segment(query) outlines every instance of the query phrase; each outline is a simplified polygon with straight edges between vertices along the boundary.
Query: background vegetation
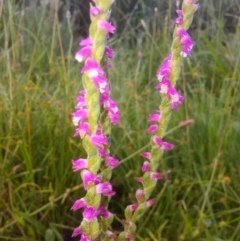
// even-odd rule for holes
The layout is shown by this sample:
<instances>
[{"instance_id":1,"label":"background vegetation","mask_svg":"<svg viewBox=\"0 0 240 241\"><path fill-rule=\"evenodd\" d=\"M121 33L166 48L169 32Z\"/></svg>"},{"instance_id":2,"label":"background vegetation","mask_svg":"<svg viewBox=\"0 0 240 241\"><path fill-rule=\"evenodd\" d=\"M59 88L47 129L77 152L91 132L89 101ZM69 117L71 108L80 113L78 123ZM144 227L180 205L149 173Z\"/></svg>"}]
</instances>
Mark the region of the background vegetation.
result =
<instances>
[{"instance_id":1,"label":"background vegetation","mask_svg":"<svg viewBox=\"0 0 240 241\"><path fill-rule=\"evenodd\" d=\"M76 95L81 88L80 66L73 58L74 51L78 48L79 36L73 30L76 23L74 19L59 19L58 3L52 8L46 5L31 6L25 5L25 1L1 1L0 7L0 151L0 240L35 241L72 240L69 235L73 227L77 226L81 218L80 212L73 213L70 208L74 200L83 195L80 176L71 170L71 160L85 155L79 138L73 139L74 128L71 122L71 113L74 108ZM240 241L240 169L239 165L240 142L240 56L239 1L200 1L201 7L195 18L191 33L196 44L191 58L185 59L182 69L182 75L178 85L186 99L183 105L173 116L166 139L175 144L176 148L165 155L160 169L164 172L171 169L171 183L164 189L164 181L158 185L156 192L157 203L140 222L137 240L179 241ZM117 195L112 200L110 208L121 220L124 206L134 200L134 192L138 184L133 178L140 175L140 168L143 160L139 155L139 150L148 144L149 136L146 132L148 114L154 111L160 102L159 94L152 89L156 83L155 73L160 63L169 51L171 40L175 1L170 2L165 11L154 9L155 5L146 7L146 1L137 1L136 6L128 16L121 33L110 38L110 44L116 51L113 70L109 73L112 84L113 98L118 101L122 113L120 125L113 128L111 140L112 154L122 161L120 167L114 171L113 182ZM195 120L193 125L180 128L178 123L191 119ZM120 223L116 221L112 224L117 231L121 229ZM137 8L141 14L132 14ZM230 7L236 12L229 11Z\"/></svg>"}]
</instances>

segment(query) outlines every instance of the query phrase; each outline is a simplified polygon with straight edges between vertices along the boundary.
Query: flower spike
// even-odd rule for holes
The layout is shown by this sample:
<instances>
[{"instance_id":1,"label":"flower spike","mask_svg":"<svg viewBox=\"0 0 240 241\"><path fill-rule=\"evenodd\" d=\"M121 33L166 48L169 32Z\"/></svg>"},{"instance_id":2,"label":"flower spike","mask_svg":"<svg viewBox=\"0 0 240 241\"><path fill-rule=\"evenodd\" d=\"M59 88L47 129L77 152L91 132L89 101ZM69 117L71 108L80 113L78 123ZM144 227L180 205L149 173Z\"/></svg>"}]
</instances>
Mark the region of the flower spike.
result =
<instances>
[{"instance_id":1,"label":"flower spike","mask_svg":"<svg viewBox=\"0 0 240 241\"><path fill-rule=\"evenodd\" d=\"M198 4L196 4L196 0L184 0L183 2L182 9L177 10L178 17L174 22L175 28L173 36L174 40L172 45L171 52L164 60L158 70L156 75L158 82L154 89L159 90L162 100L157 112L153 114L150 114L148 120L152 124L148 127L147 132L153 134L150 141L151 151L140 153L146 159L142 166L143 176L135 178L142 186L142 188L137 190L135 195L137 200L137 204L134 203L125 208L125 214L124 231L119 234L118 241L125 241L123 240L134 241L136 234L136 227L135 222L143 215L146 210L154 204L155 199L150 198L158 180L163 179L163 175L158 171L159 163L165 151L171 150L175 147L173 144L162 140L165 135L171 112L177 110L181 103L183 102L184 98L176 88L175 86L180 74L180 68L179 63L181 63L182 57L186 57L191 56L191 52L194 44L190 36L187 31L191 23L194 12L198 9Z\"/></svg>"}]
</instances>

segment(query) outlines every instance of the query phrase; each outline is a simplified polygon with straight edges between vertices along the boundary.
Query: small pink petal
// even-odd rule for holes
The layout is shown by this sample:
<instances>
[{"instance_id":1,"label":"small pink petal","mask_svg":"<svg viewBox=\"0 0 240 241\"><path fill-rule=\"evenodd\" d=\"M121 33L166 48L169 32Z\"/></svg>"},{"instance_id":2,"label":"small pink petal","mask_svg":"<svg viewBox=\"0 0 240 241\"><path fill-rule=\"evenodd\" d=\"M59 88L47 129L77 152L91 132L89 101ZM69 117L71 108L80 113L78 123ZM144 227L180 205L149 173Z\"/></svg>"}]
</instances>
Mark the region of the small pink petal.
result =
<instances>
[{"instance_id":1,"label":"small pink petal","mask_svg":"<svg viewBox=\"0 0 240 241\"><path fill-rule=\"evenodd\" d=\"M114 158L110 156L109 156L105 158L105 161L107 165L113 169L117 167L119 164L119 163L118 159Z\"/></svg>"},{"instance_id":2,"label":"small pink petal","mask_svg":"<svg viewBox=\"0 0 240 241\"><path fill-rule=\"evenodd\" d=\"M83 219L88 222L90 222L94 220L98 215L98 210L90 206L86 206L84 209L83 214L82 212L83 216Z\"/></svg>"},{"instance_id":3,"label":"small pink petal","mask_svg":"<svg viewBox=\"0 0 240 241\"><path fill-rule=\"evenodd\" d=\"M81 227L76 227L78 228L75 228L72 234L72 237L75 237L81 234L82 234L82 232L80 228Z\"/></svg>"},{"instance_id":4,"label":"small pink petal","mask_svg":"<svg viewBox=\"0 0 240 241\"><path fill-rule=\"evenodd\" d=\"M96 185L96 192L97 194L101 194L105 196L112 196L116 193L113 191L112 190L112 185L108 182L104 182L106 183L100 183Z\"/></svg>"},{"instance_id":5,"label":"small pink petal","mask_svg":"<svg viewBox=\"0 0 240 241\"><path fill-rule=\"evenodd\" d=\"M72 120L75 126L78 126L80 122L81 123L88 117L88 113L86 109L80 109L76 111L77 112L72 113Z\"/></svg>"},{"instance_id":6,"label":"small pink petal","mask_svg":"<svg viewBox=\"0 0 240 241\"><path fill-rule=\"evenodd\" d=\"M135 177L135 180L141 183L143 182L143 181L142 177Z\"/></svg>"},{"instance_id":7,"label":"small pink petal","mask_svg":"<svg viewBox=\"0 0 240 241\"><path fill-rule=\"evenodd\" d=\"M103 147L104 145L108 145L108 143L107 136L101 134L99 135L92 135L90 138L90 142L96 147Z\"/></svg>"},{"instance_id":8,"label":"small pink petal","mask_svg":"<svg viewBox=\"0 0 240 241\"><path fill-rule=\"evenodd\" d=\"M148 172L150 169L150 163L146 161L145 161L142 166L142 172Z\"/></svg>"},{"instance_id":9,"label":"small pink petal","mask_svg":"<svg viewBox=\"0 0 240 241\"><path fill-rule=\"evenodd\" d=\"M106 219L110 218L112 215L103 204L101 204L98 210L99 214L99 216L104 217Z\"/></svg>"},{"instance_id":10,"label":"small pink petal","mask_svg":"<svg viewBox=\"0 0 240 241\"><path fill-rule=\"evenodd\" d=\"M71 210L74 210L75 211L86 206L86 202L85 202L84 198L83 198L76 200L71 208Z\"/></svg>"},{"instance_id":11,"label":"small pink petal","mask_svg":"<svg viewBox=\"0 0 240 241\"><path fill-rule=\"evenodd\" d=\"M128 207L131 212L135 211L138 207L139 206L138 203L135 203L128 206Z\"/></svg>"},{"instance_id":12,"label":"small pink petal","mask_svg":"<svg viewBox=\"0 0 240 241\"><path fill-rule=\"evenodd\" d=\"M91 7L90 10L90 14L93 16L97 16L101 14L102 12L99 8L95 7Z\"/></svg>"},{"instance_id":13,"label":"small pink petal","mask_svg":"<svg viewBox=\"0 0 240 241\"><path fill-rule=\"evenodd\" d=\"M107 21L105 20L99 20L98 22L98 26L101 30L105 30L105 31L110 33L114 33L116 28Z\"/></svg>"},{"instance_id":14,"label":"small pink petal","mask_svg":"<svg viewBox=\"0 0 240 241\"><path fill-rule=\"evenodd\" d=\"M90 135L90 131L89 124L85 122L81 123L80 123L74 134L74 137L78 135L80 135L81 139L82 138L87 134L88 135Z\"/></svg>"},{"instance_id":15,"label":"small pink petal","mask_svg":"<svg viewBox=\"0 0 240 241\"><path fill-rule=\"evenodd\" d=\"M108 59L113 59L114 55L114 53L113 49L108 46L105 46L105 52Z\"/></svg>"},{"instance_id":16,"label":"small pink petal","mask_svg":"<svg viewBox=\"0 0 240 241\"><path fill-rule=\"evenodd\" d=\"M110 241L113 240L117 240L117 238L116 234L115 234L112 232L107 230L106 234L107 232L107 236Z\"/></svg>"},{"instance_id":17,"label":"small pink petal","mask_svg":"<svg viewBox=\"0 0 240 241\"><path fill-rule=\"evenodd\" d=\"M79 171L88 167L88 164L87 159L83 159L79 158L81 159L73 160L72 161L73 170L74 172Z\"/></svg>"},{"instance_id":18,"label":"small pink petal","mask_svg":"<svg viewBox=\"0 0 240 241\"><path fill-rule=\"evenodd\" d=\"M151 199L146 202L147 206L148 207L149 207L153 206L156 200L155 199Z\"/></svg>"},{"instance_id":19,"label":"small pink petal","mask_svg":"<svg viewBox=\"0 0 240 241\"><path fill-rule=\"evenodd\" d=\"M148 133L155 134L158 130L158 125L154 124L155 125L150 125L147 130Z\"/></svg>"},{"instance_id":20,"label":"small pink petal","mask_svg":"<svg viewBox=\"0 0 240 241\"><path fill-rule=\"evenodd\" d=\"M159 180L163 179L162 175L160 173L156 172L151 172L150 177L151 179L155 180Z\"/></svg>"},{"instance_id":21,"label":"small pink petal","mask_svg":"<svg viewBox=\"0 0 240 241\"><path fill-rule=\"evenodd\" d=\"M138 201L139 202L145 201L145 197L144 192L142 189L138 189L136 192L135 197L136 195L136 198Z\"/></svg>"},{"instance_id":22,"label":"small pink petal","mask_svg":"<svg viewBox=\"0 0 240 241\"><path fill-rule=\"evenodd\" d=\"M101 178L99 176L95 175L91 172L87 170L83 170L81 174L83 182L84 189L87 190L88 186L89 183L96 184L100 183L101 182Z\"/></svg>"},{"instance_id":23,"label":"small pink petal","mask_svg":"<svg viewBox=\"0 0 240 241\"><path fill-rule=\"evenodd\" d=\"M81 46L92 45L92 41L90 37L88 37L80 41L79 45Z\"/></svg>"},{"instance_id":24,"label":"small pink petal","mask_svg":"<svg viewBox=\"0 0 240 241\"><path fill-rule=\"evenodd\" d=\"M78 62L82 62L84 60L92 54L92 47L88 46L86 46L84 47L75 54L75 58Z\"/></svg>"},{"instance_id":25,"label":"small pink petal","mask_svg":"<svg viewBox=\"0 0 240 241\"><path fill-rule=\"evenodd\" d=\"M150 160L151 158L151 153L149 152L143 152L142 151L141 156Z\"/></svg>"},{"instance_id":26,"label":"small pink petal","mask_svg":"<svg viewBox=\"0 0 240 241\"><path fill-rule=\"evenodd\" d=\"M148 121L151 122L157 122L158 123L160 121L161 115L157 113L153 113L155 114L149 114L149 116Z\"/></svg>"},{"instance_id":27,"label":"small pink petal","mask_svg":"<svg viewBox=\"0 0 240 241\"><path fill-rule=\"evenodd\" d=\"M172 150L174 147L174 145L170 143L166 142L163 142L161 138L157 136L156 136L153 138L153 142L161 148L161 150Z\"/></svg>"},{"instance_id":28,"label":"small pink petal","mask_svg":"<svg viewBox=\"0 0 240 241\"><path fill-rule=\"evenodd\" d=\"M101 157L104 157L108 155L108 153L105 149L101 148L98 148L98 152Z\"/></svg>"}]
</instances>

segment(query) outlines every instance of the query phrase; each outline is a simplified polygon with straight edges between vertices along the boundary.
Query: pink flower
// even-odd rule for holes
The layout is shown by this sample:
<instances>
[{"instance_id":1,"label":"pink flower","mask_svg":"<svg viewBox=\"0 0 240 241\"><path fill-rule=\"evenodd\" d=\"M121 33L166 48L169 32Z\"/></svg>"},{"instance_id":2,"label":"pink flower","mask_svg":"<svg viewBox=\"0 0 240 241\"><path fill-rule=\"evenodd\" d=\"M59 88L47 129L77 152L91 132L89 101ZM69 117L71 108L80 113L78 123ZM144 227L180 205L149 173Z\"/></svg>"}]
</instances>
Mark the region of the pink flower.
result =
<instances>
[{"instance_id":1,"label":"pink flower","mask_svg":"<svg viewBox=\"0 0 240 241\"><path fill-rule=\"evenodd\" d=\"M105 158L105 162L109 167L113 169L117 167L119 164L119 163L118 159L114 158L110 156L109 156Z\"/></svg>"},{"instance_id":2,"label":"pink flower","mask_svg":"<svg viewBox=\"0 0 240 241\"><path fill-rule=\"evenodd\" d=\"M170 100L171 106L172 104L172 109L174 110L178 110L178 106L184 101L184 97L181 95L180 94L175 88L171 87L172 88L169 88L168 92L168 96Z\"/></svg>"},{"instance_id":3,"label":"pink flower","mask_svg":"<svg viewBox=\"0 0 240 241\"><path fill-rule=\"evenodd\" d=\"M75 237L81 234L82 234L82 232L80 228L81 227L76 227L78 228L75 228L72 234L72 237Z\"/></svg>"},{"instance_id":4,"label":"pink flower","mask_svg":"<svg viewBox=\"0 0 240 241\"><path fill-rule=\"evenodd\" d=\"M99 19L98 24L99 29L106 31L108 33L114 33L115 31L115 27L108 22L109 21L104 20L100 20Z\"/></svg>"},{"instance_id":5,"label":"pink flower","mask_svg":"<svg viewBox=\"0 0 240 241\"><path fill-rule=\"evenodd\" d=\"M88 114L86 109L81 109L79 110L75 111L77 112L72 113L72 120L75 126L78 126L79 122L81 123L82 122L88 117Z\"/></svg>"},{"instance_id":6,"label":"pink flower","mask_svg":"<svg viewBox=\"0 0 240 241\"><path fill-rule=\"evenodd\" d=\"M95 7L91 7L90 10L90 14L93 16L97 16L101 14L102 12L99 8Z\"/></svg>"},{"instance_id":7,"label":"pink flower","mask_svg":"<svg viewBox=\"0 0 240 241\"><path fill-rule=\"evenodd\" d=\"M150 174L150 178L157 181L158 180L159 180L163 179L162 175L160 173L156 172L151 172Z\"/></svg>"},{"instance_id":8,"label":"pink flower","mask_svg":"<svg viewBox=\"0 0 240 241\"><path fill-rule=\"evenodd\" d=\"M141 156L149 160L151 159L151 153L149 152L144 152L140 154L142 155Z\"/></svg>"},{"instance_id":9,"label":"pink flower","mask_svg":"<svg viewBox=\"0 0 240 241\"><path fill-rule=\"evenodd\" d=\"M105 52L108 59L113 59L114 53L113 49L108 46L105 46Z\"/></svg>"},{"instance_id":10,"label":"pink flower","mask_svg":"<svg viewBox=\"0 0 240 241\"><path fill-rule=\"evenodd\" d=\"M116 193L113 191L112 190L112 185L108 182L104 182L106 183L100 183L96 185L96 192L97 194L101 194L105 196L112 196Z\"/></svg>"},{"instance_id":11,"label":"pink flower","mask_svg":"<svg viewBox=\"0 0 240 241\"><path fill-rule=\"evenodd\" d=\"M127 207L131 212L135 211L138 207L139 206L138 203L133 203L135 204L132 204Z\"/></svg>"},{"instance_id":12,"label":"pink flower","mask_svg":"<svg viewBox=\"0 0 240 241\"><path fill-rule=\"evenodd\" d=\"M85 122L81 123L79 123L79 125L76 130L74 134L74 137L78 136L79 134L82 139L86 134L89 135L90 135L90 131L89 124Z\"/></svg>"},{"instance_id":13,"label":"pink flower","mask_svg":"<svg viewBox=\"0 0 240 241\"><path fill-rule=\"evenodd\" d=\"M171 71L171 64L172 56L171 54L169 55L165 58L158 71L157 72L157 77L159 81L161 81L165 78L169 79L169 78Z\"/></svg>"},{"instance_id":14,"label":"pink flower","mask_svg":"<svg viewBox=\"0 0 240 241\"><path fill-rule=\"evenodd\" d=\"M181 10L176 10L177 14L178 14L178 18L175 20L174 24L177 25L181 25L183 22L183 11Z\"/></svg>"},{"instance_id":15,"label":"pink flower","mask_svg":"<svg viewBox=\"0 0 240 241\"><path fill-rule=\"evenodd\" d=\"M89 166L88 165L87 159L83 159L79 158L81 159L73 160L72 161L73 170L74 172L79 171L83 169L85 169Z\"/></svg>"},{"instance_id":16,"label":"pink flower","mask_svg":"<svg viewBox=\"0 0 240 241\"><path fill-rule=\"evenodd\" d=\"M172 150L174 147L174 145L170 143L166 142L163 142L161 138L157 136L156 135L153 139L154 143L160 147L162 151L163 150Z\"/></svg>"},{"instance_id":17,"label":"pink flower","mask_svg":"<svg viewBox=\"0 0 240 241\"><path fill-rule=\"evenodd\" d=\"M84 198L83 198L76 200L71 208L71 210L74 210L75 211L79 209L83 208L87 205Z\"/></svg>"},{"instance_id":18,"label":"pink flower","mask_svg":"<svg viewBox=\"0 0 240 241\"><path fill-rule=\"evenodd\" d=\"M84 60L92 54L92 48L93 47L88 46L84 47L75 54L75 58L78 62L82 62Z\"/></svg>"},{"instance_id":19,"label":"pink flower","mask_svg":"<svg viewBox=\"0 0 240 241\"><path fill-rule=\"evenodd\" d=\"M83 182L84 188L86 191L89 183L95 184L94 185L99 183L101 182L101 178L99 176L95 175L91 172L87 170L83 170L81 174Z\"/></svg>"},{"instance_id":20,"label":"pink flower","mask_svg":"<svg viewBox=\"0 0 240 241\"><path fill-rule=\"evenodd\" d=\"M90 222L97 218L98 214L98 210L90 206L86 206L85 205L84 210L82 214L83 214L83 219L88 222Z\"/></svg>"},{"instance_id":21,"label":"pink flower","mask_svg":"<svg viewBox=\"0 0 240 241\"><path fill-rule=\"evenodd\" d=\"M91 78L93 81L96 87L97 88L98 88L100 93L102 94L105 93L109 94L110 93L108 81L104 76L100 75L96 76L95 76Z\"/></svg>"},{"instance_id":22,"label":"pink flower","mask_svg":"<svg viewBox=\"0 0 240 241\"><path fill-rule=\"evenodd\" d=\"M98 148L98 152L101 157L105 157L109 154L108 153L105 149L101 148Z\"/></svg>"},{"instance_id":23,"label":"pink flower","mask_svg":"<svg viewBox=\"0 0 240 241\"><path fill-rule=\"evenodd\" d=\"M79 95L78 97L77 95L77 102L78 100L76 107L76 109L81 109L85 107L86 107L86 101L85 96L83 96Z\"/></svg>"},{"instance_id":24,"label":"pink flower","mask_svg":"<svg viewBox=\"0 0 240 241\"><path fill-rule=\"evenodd\" d=\"M101 204L98 210L99 214L99 216L104 217L106 219L110 218L111 216L112 218L112 213L109 212L106 207L102 204Z\"/></svg>"},{"instance_id":25,"label":"pink flower","mask_svg":"<svg viewBox=\"0 0 240 241\"><path fill-rule=\"evenodd\" d=\"M153 204L154 206L154 204L156 200L154 199L150 199L146 202L147 206L147 207L151 207Z\"/></svg>"},{"instance_id":26,"label":"pink flower","mask_svg":"<svg viewBox=\"0 0 240 241\"><path fill-rule=\"evenodd\" d=\"M148 133L155 134L156 133L158 129L158 125L154 124L155 125L150 125L147 130Z\"/></svg>"},{"instance_id":27,"label":"pink flower","mask_svg":"<svg viewBox=\"0 0 240 241\"><path fill-rule=\"evenodd\" d=\"M167 94L169 89L171 86L170 80L168 79L163 79L156 87L155 85L155 89L160 89L160 93L165 94Z\"/></svg>"},{"instance_id":28,"label":"pink flower","mask_svg":"<svg viewBox=\"0 0 240 241\"><path fill-rule=\"evenodd\" d=\"M160 122L161 114L160 116L160 111L158 110L157 109L156 113L152 114L149 114L149 116L148 121L151 122L155 122L159 123Z\"/></svg>"},{"instance_id":29,"label":"pink flower","mask_svg":"<svg viewBox=\"0 0 240 241\"><path fill-rule=\"evenodd\" d=\"M142 172L148 172L150 169L150 163L147 161L145 161L142 166Z\"/></svg>"},{"instance_id":30,"label":"pink flower","mask_svg":"<svg viewBox=\"0 0 240 241\"><path fill-rule=\"evenodd\" d=\"M139 189L137 190L135 196L136 194L136 200L137 198L138 202L144 202L145 201L145 197L144 192L142 189Z\"/></svg>"},{"instance_id":31,"label":"pink flower","mask_svg":"<svg viewBox=\"0 0 240 241\"><path fill-rule=\"evenodd\" d=\"M90 142L96 147L103 147L104 145L108 145L108 141L106 136L102 134L98 134L100 135L92 135L90 138Z\"/></svg>"},{"instance_id":32,"label":"pink flower","mask_svg":"<svg viewBox=\"0 0 240 241\"><path fill-rule=\"evenodd\" d=\"M120 111L118 107L117 103L110 98L109 97L105 97L105 101L103 102L104 108L106 108L108 111L108 115L112 124L117 124L119 123L120 115Z\"/></svg>"},{"instance_id":33,"label":"pink flower","mask_svg":"<svg viewBox=\"0 0 240 241\"><path fill-rule=\"evenodd\" d=\"M90 37L88 37L80 41L79 45L81 46L92 45L92 41Z\"/></svg>"},{"instance_id":34,"label":"pink flower","mask_svg":"<svg viewBox=\"0 0 240 241\"><path fill-rule=\"evenodd\" d=\"M143 183L143 178L141 177L135 177L135 180L141 183Z\"/></svg>"},{"instance_id":35,"label":"pink flower","mask_svg":"<svg viewBox=\"0 0 240 241\"><path fill-rule=\"evenodd\" d=\"M109 117L112 124L116 125L119 124L120 114L120 112L115 113L111 112L108 112Z\"/></svg>"},{"instance_id":36,"label":"pink flower","mask_svg":"<svg viewBox=\"0 0 240 241\"><path fill-rule=\"evenodd\" d=\"M115 234L112 232L107 230L107 232L106 232L109 240L112 241L113 240L117 240L117 238L116 234Z\"/></svg>"},{"instance_id":37,"label":"pink flower","mask_svg":"<svg viewBox=\"0 0 240 241\"><path fill-rule=\"evenodd\" d=\"M177 30L177 34L182 45L182 49L181 54L183 57L186 57L191 55L191 51L194 45L194 42L192 40L190 36L185 29L182 28L178 28Z\"/></svg>"},{"instance_id":38,"label":"pink flower","mask_svg":"<svg viewBox=\"0 0 240 241\"><path fill-rule=\"evenodd\" d=\"M93 241L86 236L86 235L82 234L81 237L80 241Z\"/></svg>"},{"instance_id":39,"label":"pink flower","mask_svg":"<svg viewBox=\"0 0 240 241\"><path fill-rule=\"evenodd\" d=\"M101 76L105 73L104 72L101 68L100 66L94 59L90 58L88 58L84 66L81 71L81 73L83 73L88 72L88 76L91 78L94 77L98 77L100 74Z\"/></svg>"}]
</instances>

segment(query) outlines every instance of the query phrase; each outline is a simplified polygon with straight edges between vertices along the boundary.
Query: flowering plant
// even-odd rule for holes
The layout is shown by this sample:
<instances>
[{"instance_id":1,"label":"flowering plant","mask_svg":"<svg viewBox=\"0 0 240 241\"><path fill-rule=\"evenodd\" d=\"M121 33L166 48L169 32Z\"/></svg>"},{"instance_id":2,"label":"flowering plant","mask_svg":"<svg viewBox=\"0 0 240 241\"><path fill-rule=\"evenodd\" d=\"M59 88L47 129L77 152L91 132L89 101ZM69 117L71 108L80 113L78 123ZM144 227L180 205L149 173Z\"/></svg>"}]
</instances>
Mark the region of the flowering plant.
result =
<instances>
[{"instance_id":1,"label":"flowering plant","mask_svg":"<svg viewBox=\"0 0 240 241\"><path fill-rule=\"evenodd\" d=\"M172 112L178 110L179 105L184 101L184 98L175 86L180 73L180 66L183 57L187 57L191 55L191 51L194 45L193 41L187 31L192 21L193 15L198 7L196 0L184 0L181 10L177 10L178 18L174 21L175 27L173 37L173 41L170 54L164 60L157 72L157 78L159 82L155 87L161 93L161 104L154 114L150 114L148 120L151 124L146 131L152 135L150 142L151 146L151 151L140 154L145 160L142 166L143 176L135 179L142 184L142 188L137 190L135 195L137 202L126 207L125 211L124 230L118 235L110 230L110 226L113 219L114 215L108 211L108 203L110 199L115 193L110 182L112 170L118 166L119 161L110 155L110 145L107 137L111 134L111 124L119 124L120 112L117 103L111 99L111 92L106 69L111 68L111 64L106 64L106 59L112 60L114 52L106 43L110 33L113 34L116 28L109 22L109 13L113 0L95 0L90 8L91 24L88 38L84 39L80 42L81 49L75 55L76 60L80 62L84 61L84 65L81 71L84 90L81 90L77 98L76 110L72 115L72 119L76 129L74 136L80 136L82 140L83 146L87 153L87 157L78 159L72 161L73 171L80 171L86 196L76 200L72 207L72 210L83 209L83 219L79 227L74 230L73 236L81 235L81 240L134 240L137 228L136 223L146 210L153 205L155 200L151 196L158 180L163 179L163 175L158 171L159 163L164 152L173 149L174 145L163 140Z\"/></svg>"}]
</instances>

